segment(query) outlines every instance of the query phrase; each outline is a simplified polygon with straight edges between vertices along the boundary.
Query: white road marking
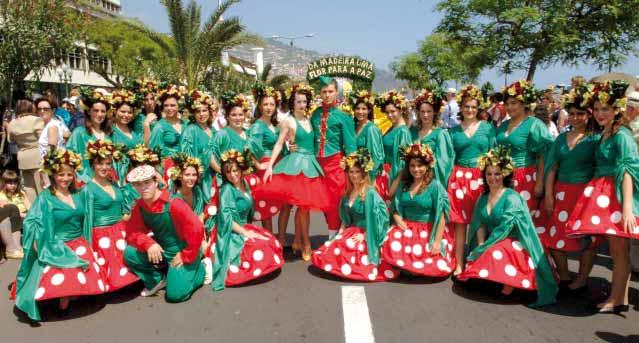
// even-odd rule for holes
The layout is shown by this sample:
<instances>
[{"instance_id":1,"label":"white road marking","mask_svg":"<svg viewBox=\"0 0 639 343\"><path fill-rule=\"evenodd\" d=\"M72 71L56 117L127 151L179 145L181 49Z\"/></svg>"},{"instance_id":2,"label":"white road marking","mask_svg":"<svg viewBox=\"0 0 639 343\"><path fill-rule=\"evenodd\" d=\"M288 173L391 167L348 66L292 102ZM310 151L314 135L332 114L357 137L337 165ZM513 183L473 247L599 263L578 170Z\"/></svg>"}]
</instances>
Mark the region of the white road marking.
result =
<instances>
[{"instance_id":1,"label":"white road marking","mask_svg":"<svg viewBox=\"0 0 639 343\"><path fill-rule=\"evenodd\" d=\"M374 343L375 341L366 298L364 286L342 286L342 302L344 323L345 343Z\"/></svg>"}]
</instances>

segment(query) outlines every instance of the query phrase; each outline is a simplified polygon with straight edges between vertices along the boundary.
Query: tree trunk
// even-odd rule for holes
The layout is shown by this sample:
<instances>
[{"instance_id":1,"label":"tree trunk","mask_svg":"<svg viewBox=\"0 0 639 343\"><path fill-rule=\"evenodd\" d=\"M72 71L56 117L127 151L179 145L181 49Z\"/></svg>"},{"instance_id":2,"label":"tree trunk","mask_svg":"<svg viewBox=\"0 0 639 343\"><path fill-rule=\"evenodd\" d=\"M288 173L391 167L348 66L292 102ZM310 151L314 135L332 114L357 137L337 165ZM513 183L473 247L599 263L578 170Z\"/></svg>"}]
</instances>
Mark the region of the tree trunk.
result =
<instances>
[{"instance_id":1,"label":"tree trunk","mask_svg":"<svg viewBox=\"0 0 639 343\"><path fill-rule=\"evenodd\" d=\"M537 59L533 58L532 58L528 68L528 71L526 79L527 81L532 82L538 63Z\"/></svg>"}]
</instances>

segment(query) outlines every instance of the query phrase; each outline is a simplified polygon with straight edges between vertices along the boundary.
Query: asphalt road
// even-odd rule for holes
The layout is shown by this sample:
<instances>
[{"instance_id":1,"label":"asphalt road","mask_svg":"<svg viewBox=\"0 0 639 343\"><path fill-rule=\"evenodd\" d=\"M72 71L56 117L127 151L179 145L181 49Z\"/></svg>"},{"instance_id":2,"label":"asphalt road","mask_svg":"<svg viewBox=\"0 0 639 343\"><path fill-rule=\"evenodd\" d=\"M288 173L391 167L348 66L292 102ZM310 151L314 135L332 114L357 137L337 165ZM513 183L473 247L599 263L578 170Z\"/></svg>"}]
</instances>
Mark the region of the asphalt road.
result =
<instances>
[{"instance_id":1,"label":"asphalt road","mask_svg":"<svg viewBox=\"0 0 639 343\"><path fill-rule=\"evenodd\" d=\"M588 293L580 297L562 298L559 303L541 311L529 309L524 304L534 299L530 294L516 293L508 299L498 299L496 289L489 284L456 285L449 279L437 280L404 276L394 282L370 284L338 281L294 257L287 251L287 262L281 271L258 283L214 293L206 286L196 292L190 301L180 304L167 304L161 296L143 298L138 296L142 285L134 285L117 293L73 301L69 317L56 318L53 304L42 311L47 320L36 326L29 325L16 312L6 293L0 300L0 337L2 342L145 342L345 342L345 325L343 315L342 286L360 286L364 288L375 342L519 342L639 342L639 278L634 274L631 286L630 312L623 317L612 315L596 315L589 308L590 304L605 297L610 261L606 255L600 255L590 280ZM4 291L17 270L18 262L10 261L0 267L0 283ZM326 238L323 219L314 214L312 223L315 245L319 245ZM366 316L347 318L347 328L367 322ZM571 269L576 271L576 263L571 260Z\"/></svg>"}]
</instances>

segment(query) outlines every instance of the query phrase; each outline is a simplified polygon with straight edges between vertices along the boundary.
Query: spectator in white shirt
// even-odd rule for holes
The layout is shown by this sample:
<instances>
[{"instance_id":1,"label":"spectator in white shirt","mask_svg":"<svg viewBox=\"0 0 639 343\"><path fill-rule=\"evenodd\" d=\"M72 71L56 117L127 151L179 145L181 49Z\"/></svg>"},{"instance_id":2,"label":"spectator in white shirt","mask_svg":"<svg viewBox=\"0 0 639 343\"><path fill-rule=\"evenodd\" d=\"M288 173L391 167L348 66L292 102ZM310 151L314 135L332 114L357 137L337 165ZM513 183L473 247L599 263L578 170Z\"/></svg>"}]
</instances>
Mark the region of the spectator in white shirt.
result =
<instances>
[{"instance_id":1,"label":"spectator in white shirt","mask_svg":"<svg viewBox=\"0 0 639 343\"><path fill-rule=\"evenodd\" d=\"M459 125L460 121L458 115L460 110L458 105L456 101L456 92L457 92L455 88L449 88L447 91L447 100L444 111L443 116L443 120L445 128L450 129Z\"/></svg>"}]
</instances>

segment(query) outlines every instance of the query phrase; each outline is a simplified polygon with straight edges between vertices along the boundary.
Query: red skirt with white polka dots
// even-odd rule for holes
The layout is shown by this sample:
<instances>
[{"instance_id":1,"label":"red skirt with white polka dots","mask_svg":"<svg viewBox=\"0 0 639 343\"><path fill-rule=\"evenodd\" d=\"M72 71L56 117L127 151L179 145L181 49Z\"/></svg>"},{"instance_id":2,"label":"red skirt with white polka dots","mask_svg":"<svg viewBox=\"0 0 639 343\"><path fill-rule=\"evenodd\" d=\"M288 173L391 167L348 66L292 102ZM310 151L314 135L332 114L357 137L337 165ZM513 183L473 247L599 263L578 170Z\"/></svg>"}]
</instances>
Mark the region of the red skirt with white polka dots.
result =
<instances>
[{"instance_id":1,"label":"red skirt with white polka dots","mask_svg":"<svg viewBox=\"0 0 639 343\"><path fill-rule=\"evenodd\" d=\"M482 171L478 168L466 168L455 165L449 179L448 188L448 196L450 200L450 215L449 222L459 224L468 224L472 221L472 216L476 202L483 193L484 189L484 182L482 176Z\"/></svg>"},{"instance_id":2,"label":"red skirt with white polka dots","mask_svg":"<svg viewBox=\"0 0 639 343\"><path fill-rule=\"evenodd\" d=\"M535 198L534 192L536 177L536 166L529 166L522 168L515 168L513 171L513 182L514 190L518 192L527 203L530 212L538 209L539 205L539 199Z\"/></svg>"},{"instance_id":3,"label":"red skirt with white polka dots","mask_svg":"<svg viewBox=\"0 0 639 343\"><path fill-rule=\"evenodd\" d=\"M285 203L307 209L319 211L324 211L334 207L332 203L333 197L329 194L321 177L310 178L302 174L295 175L275 174L269 182L258 184L252 191L254 198L269 203L274 203L278 204Z\"/></svg>"},{"instance_id":4,"label":"red skirt with white polka dots","mask_svg":"<svg viewBox=\"0 0 639 343\"><path fill-rule=\"evenodd\" d=\"M123 253L126 246L125 235L125 222L121 221L111 226L95 228L93 229L92 238L92 245L95 259L105 274L107 283L110 291L114 291L138 281L138 277L128 269L124 262Z\"/></svg>"},{"instance_id":5,"label":"red skirt with white polka dots","mask_svg":"<svg viewBox=\"0 0 639 343\"><path fill-rule=\"evenodd\" d=\"M382 167L381 171L376 178L375 183L378 193L382 198L383 200L388 201L392 200L390 196L389 189L389 175L391 167L389 163L385 163Z\"/></svg>"},{"instance_id":6,"label":"red skirt with white polka dots","mask_svg":"<svg viewBox=\"0 0 639 343\"><path fill-rule=\"evenodd\" d=\"M400 274L395 269L382 258L379 265L371 264L368 259L367 245L365 241L356 243L353 237L358 234L367 235L363 229L355 227L351 227L344 230L340 233L332 240L325 242L319 249L315 250L312 256L312 264L316 267L326 272L339 277L351 280L364 281L386 281L396 278Z\"/></svg>"},{"instance_id":7,"label":"red skirt with white polka dots","mask_svg":"<svg viewBox=\"0 0 639 343\"><path fill-rule=\"evenodd\" d=\"M174 161L170 158L166 157L162 162L163 174L162 174L164 181L168 186L170 178L168 174L170 169L175 165Z\"/></svg>"},{"instance_id":8,"label":"red skirt with white polka dots","mask_svg":"<svg viewBox=\"0 0 639 343\"><path fill-rule=\"evenodd\" d=\"M457 277L461 282L470 279L484 279L489 280L516 288L527 290L536 290L536 281L534 263L519 241L510 238L506 238L488 249L474 261L468 262L463 272Z\"/></svg>"},{"instance_id":9,"label":"red skirt with white polka dots","mask_svg":"<svg viewBox=\"0 0 639 343\"><path fill-rule=\"evenodd\" d=\"M555 204L552 217L544 219L544 225L536 227L537 232L544 247L555 250L567 252L575 252L584 250L584 248L595 248L602 242L601 238L594 236L587 237L571 238L567 236L570 232L567 226L568 217L586 187L586 183L578 184L571 184L556 182L554 186L555 196ZM542 209L535 211L533 218L541 214Z\"/></svg>"},{"instance_id":10,"label":"red skirt with white polka dots","mask_svg":"<svg viewBox=\"0 0 639 343\"><path fill-rule=\"evenodd\" d=\"M88 263L88 269L84 271L81 267L71 268L61 268L46 266L43 271L40 280L39 286L34 296L34 300L43 300L74 296L81 296L102 294L109 290L109 286L104 271L97 262L93 250L82 236L70 241L64 243L77 255Z\"/></svg>"},{"instance_id":11,"label":"red skirt with white polka dots","mask_svg":"<svg viewBox=\"0 0 639 343\"><path fill-rule=\"evenodd\" d=\"M383 260L394 266L407 271L413 274L434 277L444 277L449 275L452 271L452 266L456 266L456 260L453 251L454 238L447 226L442 236L441 249L445 252L446 258L439 254L431 253L431 248L429 244L430 234L434 234L433 223L425 223L409 221L405 221L408 229L404 230L397 226L393 226L388 232L382 247L382 256Z\"/></svg>"},{"instance_id":12,"label":"red skirt with white polka dots","mask_svg":"<svg viewBox=\"0 0 639 343\"><path fill-rule=\"evenodd\" d=\"M262 179L264 171L258 169L257 173L245 176L245 180L249 185L254 201L254 220L265 220L269 219L275 215L279 212L282 205L282 202L277 202L264 198L253 193L256 188L262 184ZM260 162L267 162L271 159L265 157Z\"/></svg>"},{"instance_id":13,"label":"red skirt with white polka dots","mask_svg":"<svg viewBox=\"0 0 639 343\"><path fill-rule=\"evenodd\" d=\"M585 235L609 235L627 238L639 239L639 226L634 228L631 232L625 232L623 227L622 212L622 207L616 196L614 177L609 176L592 179L583 190L568 220L567 226L569 231L568 236L573 237ZM639 223L639 217L635 218Z\"/></svg>"}]
</instances>

